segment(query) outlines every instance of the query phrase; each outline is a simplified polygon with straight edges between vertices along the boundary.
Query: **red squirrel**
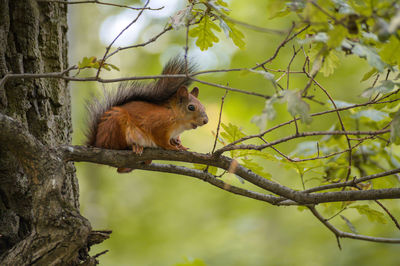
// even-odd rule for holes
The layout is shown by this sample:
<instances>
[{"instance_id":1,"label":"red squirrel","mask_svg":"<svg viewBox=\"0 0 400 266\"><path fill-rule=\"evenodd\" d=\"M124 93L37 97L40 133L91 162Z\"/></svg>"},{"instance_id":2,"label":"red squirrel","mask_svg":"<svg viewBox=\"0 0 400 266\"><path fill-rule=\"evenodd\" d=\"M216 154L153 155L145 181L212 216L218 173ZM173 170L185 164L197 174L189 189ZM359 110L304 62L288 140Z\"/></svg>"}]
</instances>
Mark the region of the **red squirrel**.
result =
<instances>
[{"instance_id":1,"label":"red squirrel","mask_svg":"<svg viewBox=\"0 0 400 266\"><path fill-rule=\"evenodd\" d=\"M87 104L89 115L86 145L102 148L123 150L132 149L136 154L141 154L144 147L159 147L169 150L188 150L182 144L179 136L183 131L196 128L208 123L208 118L204 107L198 99L199 90L196 86L189 94L188 87L192 81L185 77L180 78L166 77L145 85L137 82L121 83L117 90L106 92L103 99L96 98L92 102ZM164 68L161 74L186 74L186 65L183 59L177 57L170 60ZM118 173L126 173L134 170L130 168L117 168ZM189 74L194 72L194 66L189 64L187 70Z\"/></svg>"}]
</instances>

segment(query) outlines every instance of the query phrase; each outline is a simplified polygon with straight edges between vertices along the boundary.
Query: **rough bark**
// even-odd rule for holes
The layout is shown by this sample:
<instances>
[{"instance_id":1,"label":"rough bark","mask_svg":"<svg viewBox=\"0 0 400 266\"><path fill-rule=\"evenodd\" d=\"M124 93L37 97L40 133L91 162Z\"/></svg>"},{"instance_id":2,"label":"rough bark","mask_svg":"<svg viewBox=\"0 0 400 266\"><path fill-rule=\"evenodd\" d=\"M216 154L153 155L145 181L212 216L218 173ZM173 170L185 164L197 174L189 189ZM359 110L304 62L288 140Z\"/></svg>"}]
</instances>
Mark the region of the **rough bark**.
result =
<instances>
[{"instance_id":1,"label":"rough bark","mask_svg":"<svg viewBox=\"0 0 400 266\"><path fill-rule=\"evenodd\" d=\"M0 88L0 112L4 115L0 120L0 265L35 265L76 264L85 259L91 261L87 255L87 245L91 230L90 223L79 214L78 185L73 164L63 162L51 148L63 144L71 142L70 96L67 81L55 79L15 79L7 82L4 88ZM52 3L38 3L33 0L0 0L0 78L9 73L39 73L61 71L67 68L67 34L66 6Z\"/></svg>"}]
</instances>

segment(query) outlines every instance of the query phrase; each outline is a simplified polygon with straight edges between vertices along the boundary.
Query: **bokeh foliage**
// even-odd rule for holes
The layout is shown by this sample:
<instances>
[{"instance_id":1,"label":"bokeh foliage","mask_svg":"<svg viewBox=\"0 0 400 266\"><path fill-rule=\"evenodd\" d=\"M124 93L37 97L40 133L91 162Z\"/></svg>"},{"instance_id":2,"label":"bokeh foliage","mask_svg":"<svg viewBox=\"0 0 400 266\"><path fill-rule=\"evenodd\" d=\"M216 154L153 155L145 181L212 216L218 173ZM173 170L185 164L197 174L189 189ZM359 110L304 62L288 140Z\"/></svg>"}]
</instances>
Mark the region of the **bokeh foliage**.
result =
<instances>
[{"instance_id":1,"label":"bokeh foliage","mask_svg":"<svg viewBox=\"0 0 400 266\"><path fill-rule=\"evenodd\" d=\"M392 133L364 142L361 148L353 153L352 178L400 167L398 147L387 140L398 143L400 131L397 97L399 57L399 5L394 1L276 1L222 1L179 2L170 18L155 15L146 17L150 22L142 30L136 43L144 42L170 24L175 28L147 47L119 52L108 61L110 68L118 67L120 71L101 72L103 76L110 77L157 74L168 58L184 51L187 22L199 20L189 31L189 55L205 68L251 68L269 58L295 22L294 32L310 24L294 41L285 46L276 59L268 65L268 69L285 69L293 57L294 50L303 47L291 64L291 70L302 70L306 57L309 57L308 70L329 92L339 108L386 96L389 103L364 106L341 112L346 130L378 130L391 123ZM102 265L176 265L203 265L334 265L397 265L396 246L348 240L343 240L343 250L339 251L334 237L307 212L295 207L274 207L229 194L185 177L138 171L128 175L117 175L114 168L80 163L77 167L81 188L82 213L90 220L95 228L113 229L112 237L97 248L98 252L109 248L109 253L101 257ZM204 76L200 79L272 96L269 100L230 92L225 100L220 146L287 121L296 116L302 118L298 125L300 131L340 130L341 125L334 113L321 117L310 117L311 113L327 110L333 105L315 85L303 91L308 81L307 76L291 74L281 77L279 72L252 71L230 72ZM230 156L238 159L240 163L265 177L297 189L338 181L346 177L348 161L346 152L322 161L290 162L269 149L257 153L253 151L231 151ZM97 70L89 68L99 62L91 57L101 58L108 43L99 43L99 27L105 19L127 11L114 7L78 5L70 8L70 45L71 63L82 62L81 75L93 76ZM389 237L400 236L387 216L373 201L357 203L336 203L324 204L324 213L328 217L346 209L331 222L343 230ZM200 99L206 105L210 120L208 126L182 134L183 143L193 151L207 153L212 149L218 117L220 100L225 90L196 83L200 88ZM278 149L294 158L310 158L320 153L330 154L347 148L345 136L324 136L281 143ZM83 144L84 116L83 101L101 92L95 83L72 83L75 129L74 144ZM399 181L394 175L365 184L364 189L390 187L399 187ZM237 25L226 16L255 25L280 30L281 34L265 33ZM295 128L291 126L271 132L267 140L277 139L294 133ZM248 183L243 184L232 174L226 174L222 179L228 183L252 188ZM394 201L385 201L385 205L399 218L400 212ZM325 105L307 99L309 94ZM138 1L120 1L124 4L138 4ZM130 17L138 13L131 10ZM118 35L110 29L109 34Z\"/></svg>"}]
</instances>

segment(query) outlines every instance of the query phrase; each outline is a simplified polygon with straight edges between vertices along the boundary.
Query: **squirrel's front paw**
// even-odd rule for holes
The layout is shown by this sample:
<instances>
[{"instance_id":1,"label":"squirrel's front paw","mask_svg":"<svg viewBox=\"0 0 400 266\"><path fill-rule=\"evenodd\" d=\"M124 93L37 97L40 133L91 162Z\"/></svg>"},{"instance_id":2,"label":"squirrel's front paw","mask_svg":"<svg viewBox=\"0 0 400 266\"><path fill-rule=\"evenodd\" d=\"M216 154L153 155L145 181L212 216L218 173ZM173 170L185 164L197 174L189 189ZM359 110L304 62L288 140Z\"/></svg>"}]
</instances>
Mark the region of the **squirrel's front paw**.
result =
<instances>
[{"instance_id":1,"label":"squirrel's front paw","mask_svg":"<svg viewBox=\"0 0 400 266\"><path fill-rule=\"evenodd\" d=\"M179 136L175 138L171 138L170 141L171 145L178 146L178 148L181 144L181 141L179 137Z\"/></svg>"},{"instance_id":2,"label":"squirrel's front paw","mask_svg":"<svg viewBox=\"0 0 400 266\"><path fill-rule=\"evenodd\" d=\"M179 136L175 138L171 138L170 143L172 143L170 144L174 146L179 150L186 150L184 151L188 150L188 148L182 145L181 142L180 138Z\"/></svg>"}]
</instances>

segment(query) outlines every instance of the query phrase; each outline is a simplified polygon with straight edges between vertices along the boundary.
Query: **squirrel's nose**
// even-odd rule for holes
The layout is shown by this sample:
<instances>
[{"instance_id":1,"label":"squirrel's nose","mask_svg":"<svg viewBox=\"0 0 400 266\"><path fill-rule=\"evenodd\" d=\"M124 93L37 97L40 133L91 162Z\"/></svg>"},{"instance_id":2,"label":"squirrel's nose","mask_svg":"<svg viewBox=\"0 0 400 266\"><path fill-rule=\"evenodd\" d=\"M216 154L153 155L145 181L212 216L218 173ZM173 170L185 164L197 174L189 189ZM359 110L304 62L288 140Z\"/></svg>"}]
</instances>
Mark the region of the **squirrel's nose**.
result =
<instances>
[{"instance_id":1,"label":"squirrel's nose","mask_svg":"<svg viewBox=\"0 0 400 266\"><path fill-rule=\"evenodd\" d=\"M208 117L205 117L203 121L203 123L204 125L208 123Z\"/></svg>"}]
</instances>

